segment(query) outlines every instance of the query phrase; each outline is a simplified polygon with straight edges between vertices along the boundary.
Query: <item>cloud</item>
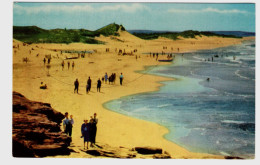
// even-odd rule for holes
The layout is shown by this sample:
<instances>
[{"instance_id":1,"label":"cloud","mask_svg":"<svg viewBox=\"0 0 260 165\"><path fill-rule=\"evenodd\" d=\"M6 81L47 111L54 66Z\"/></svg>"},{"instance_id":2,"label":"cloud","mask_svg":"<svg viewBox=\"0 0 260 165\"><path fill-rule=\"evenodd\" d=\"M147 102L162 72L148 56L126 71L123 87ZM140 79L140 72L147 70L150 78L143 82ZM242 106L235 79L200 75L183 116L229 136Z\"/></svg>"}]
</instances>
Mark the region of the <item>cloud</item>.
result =
<instances>
[{"instance_id":1,"label":"cloud","mask_svg":"<svg viewBox=\"0 0 260 165\"><path fill-rule=\"evenodd\" d=\"M130 4L132 5L118 4L120 5L104 6L99 9L99 11L116 11L120 10L126 12L135 12L139 10L143 10L150 11L150 7L149 9L148 7L141 4Z\"/></svg>"},{"instance_id":2,"label":"cloud","mask_svg":"<svg viewBox=\"0 0 260 165\"><path fill-rule=\"evenodd\" d=\"M211 7L203 9L197 10L193 10L177 9L169 9L168 12L173 13L192 13L190 14L195 13L212 13L227 14L247 14L248 12L246 11L234 9L228 10L222 10L214 8L209 8Z\"/></svg>"},{"instance_id":3,"label":"cloud","mask_svg":"<svg viewBox=\"0 0 260 165\"><path fill-rule=\"evenodd\" d=\"M54 5L34 6L21 6L17 4L14 4L14 12L18 14L35 14L42 13L61 12L67 13L82 12L96 12L115 11L120 11L129 13L133 13L137 11L141 11L143 10L150 11L150 7L149 9L147 6L140 4L134 4L136 3L129 5L122 4L116 5L107 5L99 7L95 7L95 8L90 5L78 5L68 6L62 5L58 6Z\"/></svg>"}]
</instances>

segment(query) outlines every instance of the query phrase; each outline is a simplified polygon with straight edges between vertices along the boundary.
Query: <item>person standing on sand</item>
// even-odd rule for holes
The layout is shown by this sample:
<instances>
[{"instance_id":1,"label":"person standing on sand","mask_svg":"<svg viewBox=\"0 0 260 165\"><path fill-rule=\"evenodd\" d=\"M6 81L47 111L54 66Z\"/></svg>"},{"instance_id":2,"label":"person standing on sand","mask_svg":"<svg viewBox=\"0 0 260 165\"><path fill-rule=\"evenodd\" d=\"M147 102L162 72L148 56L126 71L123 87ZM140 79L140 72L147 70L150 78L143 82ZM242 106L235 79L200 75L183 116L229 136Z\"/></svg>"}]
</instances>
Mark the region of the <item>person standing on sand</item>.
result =
<instances>
[{"instance_id":1,"label":"person standing on sand","mask_svg":"<svg viewBox=\"0 0 260 165\"><path fill-rule=\"evenodd\" d=\"M83 140L84 146L84 150L85 148L85 142L87 142L87 148L88 150L88 146L90 139L90 123L89 125L88 120L84 120L84 122L81 127L81 132L82 134L81 138L84 138L84 142Z\"/></svg>"},{"instance_id":2,"label":"person standing on sand","mask_svg":"<svg viewBox=\"0 0 260 165\"><path fill-rule=\"evenodd\" d=\"M92 119L94 118L90 119L90 124L89 122L90 130L90 143L91 141L90 147L93 147L93 145L95 142L95 136L94 135L96 134L96 130L95 127L96 129L96 124L94 123L94 119Z\"/></svg>"},{"instance_id":3,"label":"person standing on sand","mask_svg":"<svg viewBox=\"0 0 260 165\"><path fill-rule=\"evenodd\" d=\"M74 83L75 88L74 89L74 94L75 92L76 90L78 94L78 90L79 84L78 79L76 79L76 81Z\"/></svg>"},{"instance_id":4,"label":"person standing on sand","mask_svg":"<svg viewBox=\"0 0 260 165\"><path fill-rule=\"evenodd\" d=\"M123 77L122 73L121 72L120 79L120 85L122 85Z\"/></svg>"},{"instance_id":5,"label":"person standing on sand","mask_svg":"<svg viewBox=\"0 0 260 165\"><path fill-rule=\"evenodd\" d=\"M45 57L43 60L45 66L46 61Z\"/></svg>"},{"instance_id":6,"label":"person standing on sand","mask_svg":"<svg viewBox=\"0 0 260 165\"><path fill-rule=\"evenodd\" d=\"M104 77L105 79L105 83L107 83L108 77L107 73L106 72Z\"/></svg>"},{"instance_id":7,"label":"person standing on sand","mask_svg":"<svg viewBox=\"0 0 260 165\"><path fill-rule=\"evenodd\" d=\"M64 65L65 65L63 60L61 66L62 64L62 71L64 69Z\"/></svg>"},{"instance_id":8,"label":"person standing on sand","mask_svg":"<svg viewBox=\"0 0 260 165\"><path fill-rule=\"evenodd\" d=\"M93 142L95 145L96 140L97 126L98 120L96 116L98 115L95 113L94 112L93 125Z\"/></svg>"},{"instance_id":9,"label":"person standing on sand","mask_svg":"<svg viewBox=\"0 0 260 165\"><path fill-rule=\"evenodd\" d=\"M74 69L75 64L73 60L72 65L72 70L74 70Z\"/></svg>"},{"instance_id":10,"label":"person standing on sand","mask_svg":"<svg viewBox=\"0 0 260 165\"><path fill-rule=\"evenodd\" d=\"M72 130L74 122L73 115L70 115L70 117L69 121L71 125L71 131L69 132L69 136L73 135L72 134Z\"/></svg>"},{"instance_id":11,"label":"person standing on sand","mask_svg":"<svg viewBox=\"0 0 260 165\"><path fill-rule=\"evenodd\" d=\"M68 60L67 66L68 64L68 70L70 67L70 62Z\"/></svg>"},{"instance_id":12,"label":"person standing on sand","mask_svg":"<svg viewBox=\"0 0 260 165\"><path fill-rule=\"evenodd\" d=\"M89 86L89 90L88 91L92 90L91 89L91 84L92 80L90 78L90 76L87 82L87 83Z\"/></svg>"},{"instance_id":13,"label":"person standing on sand","mask_svg":"<svg viewBox=\"0 0 260 165\"><path fill-rule=\"evenodd\" d=\"M64 133L69 134L67 135L71 136L72 126L70 121L68 117L68 112L66 112L65 115L65 119L63 121L63 125Z\"/></svg>"},{"instance_id":14,"label":"person standing on sand","mask_svg":"<svg viewBox=\"0 0 260 165\"><path fill-rule=\"evenodd\" d=\"M97 92L100 92L101 85L101 81L99 77L99 80L97 82Z\"/></svg>"}]
</instances>

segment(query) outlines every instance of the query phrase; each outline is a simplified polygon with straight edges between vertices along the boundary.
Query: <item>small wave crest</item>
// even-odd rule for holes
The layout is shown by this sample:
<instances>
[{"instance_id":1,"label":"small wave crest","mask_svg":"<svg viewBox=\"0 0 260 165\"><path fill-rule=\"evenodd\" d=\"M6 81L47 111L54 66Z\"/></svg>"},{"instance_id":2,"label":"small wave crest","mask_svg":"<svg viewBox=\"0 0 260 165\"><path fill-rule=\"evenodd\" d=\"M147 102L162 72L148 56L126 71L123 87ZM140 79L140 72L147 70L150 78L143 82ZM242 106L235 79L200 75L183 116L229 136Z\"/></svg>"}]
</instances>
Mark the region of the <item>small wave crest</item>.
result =
<instances>
[{"instance_id":1,"label":"small wave crest","mask_svg":"<svg viewBox=\"0 0 260 165\"><path fill-rule=\"evenodd\" d=\"M167 107L173 105L171 104L161 104L163 105L158 105L157 108Z\"/></svg>"},{"instance_id":2,"label":"small wave crest","mask_svg":"<svg viewBox=\"0 0 260 165\"><path fill-rule=\"evenodd\" d=\"M248 79L249 81L250 78L243 76L240 74L239 75L240 70L238 70L235 72L235 76L236 75L241 78L246 79Z\"/></svg>"}]
</instances>

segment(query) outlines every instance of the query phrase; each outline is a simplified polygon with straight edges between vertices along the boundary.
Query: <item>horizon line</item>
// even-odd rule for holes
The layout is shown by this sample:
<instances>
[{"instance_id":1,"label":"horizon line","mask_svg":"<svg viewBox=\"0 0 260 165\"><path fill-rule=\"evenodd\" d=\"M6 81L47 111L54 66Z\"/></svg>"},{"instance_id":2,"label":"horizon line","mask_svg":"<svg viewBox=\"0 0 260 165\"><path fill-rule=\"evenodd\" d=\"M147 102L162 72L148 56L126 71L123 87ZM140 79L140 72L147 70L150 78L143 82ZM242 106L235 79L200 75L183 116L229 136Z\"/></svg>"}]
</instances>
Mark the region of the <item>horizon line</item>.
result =
<instances>
[{"instance_id":1,"label":"horizon line","mask_svg":"<svg viewBox=\"0 0 260 165\"><path fill-rule=\"evenodd\" d=\"M232 32L230 31L235 32L241 32L256 33L255 31L251 31L235 30L197 30L193 29L181 30L161 30L145 29L126 29L125 27L126 31L142 30L145 31L151 31L168 32L180 32L192 30L192 31L207 32L212 32L216 31L221 32ZM110 25L111 24L115 24L124 26L122 24L112 23L106 25L96 29L96 30L91 30L84 28L65 28L67 27L61 28L62 27L58 28L59 27L55 28L45 28L35 25L13 25L14 28L14 26L19 27L28 27L33 26L46 30L64 29L71 30L78 30L82 29L91 31L95 31L106 26Z\"/></svg>"}]
</instances>

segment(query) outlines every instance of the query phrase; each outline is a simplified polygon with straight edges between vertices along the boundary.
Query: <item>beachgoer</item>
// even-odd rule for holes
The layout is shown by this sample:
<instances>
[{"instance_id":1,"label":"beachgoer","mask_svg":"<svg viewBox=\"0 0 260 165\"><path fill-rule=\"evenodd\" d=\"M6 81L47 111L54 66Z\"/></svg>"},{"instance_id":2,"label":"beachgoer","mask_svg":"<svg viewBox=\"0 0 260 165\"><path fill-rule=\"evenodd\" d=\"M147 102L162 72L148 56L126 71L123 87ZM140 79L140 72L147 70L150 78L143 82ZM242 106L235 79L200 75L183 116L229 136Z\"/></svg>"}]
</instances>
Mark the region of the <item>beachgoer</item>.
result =
<instances>
[{"instance_id":1,"label":"beachgoer","mask_svg":"<svg viewBox=\"0 0 260 165\"><path fill-rule=\"evenodd\" d=\"M92 81L90 77L89 78L87 82L87 83L89 86L89 92L91 89L91 83Z\"/></svg>"},{"instance_id":2,"label":"beachgoer","mask_svg":"<svg viewBox=\"0 0 260 165\"><path fill-rule=\"evenodd\" d=\"M69 70L70 67L70 62L69 61L67 62L68 68Z\"/></svg>"},{"instance_id":3,"label":"beachgoer","mask_svg":"<svg viewBox=\"0 0 260 165\"><path fill-rule=\"evenodd\" d=\"M122 85L123 80L123 76L121 72L120 79L120 85Z\"/></svg>"},{"instance_id":4,"label":"beachgoer","mask_svg":"<svg viewBox=\"0 0 260 165\"><path fill-rule=\"evenodd\" d=\"M94 112L93 125L93 142L95 145L96 140L97 126L98 120L96 116L98 115L95 113Z\"/></svg>"},{"instance_id":5,"label":"beachgoer","mask_svg":"<svg viewBox=\"0 0 260 165\"><path fill-rule=\"evenodd\" d=\"M71 130L69 136L73 135L72 134L72 130L74 122L73 115L70 115L70 119L69 119L71 126Z\"/></svg>"},{"instance_id":6,"label":"beachgoer","mask_svg":"<svg viewBox=\"0 0 260 165\"><path fill-rule=\"evenodd\" d=\"M64 133L69 134L67 135L71 136L72 126L68 116L68 112L66 112L65 115L65 120L64 118L63 123Z\"/></svg>"},{"instance_id":7,"label":"beachgoer","mask_svg":"<svg viewBox=\"0 0 260 165\"><path fill-rule=\"evenodd\" d=\"M78 90L79 84L78 79L76 79L74 83L75 88L74 89L74 94L75 92L76 90L78 94Z\"/></svg>"},{"instance_id":8,"label":"beachgoer","mask_svg":"<svg viewBox=\"0 0 260 165\"><path fill-rule=\"evenodd\" d=\"M96 123L95 125L94 120L92 117L90 120L90 143L91 141L90 147L93 147L93 145L95 142L95 136L94 136L96 133Z\"/></svg>"},{"instance_id":9,"label":"beachgoer","mask_svg":"<svg viewBox=\"0 0 260 165\"><path fill-rule=\"evenodd\" d=\"M81 127L81 130L82 136L80 137L84 138L84 142L83 140L84 146L84 150L85 148L85 142L87 142L87 148L88 150L88 146L90 139L90 123L89 125L88 120L84 120L84 122Z\"/></svg>"},{"instance_id":10,"label":"beachgoer","mask_svg":"<svg viewBox=\"0 0 260 165\"><path fill-rule=\"evenodd\" d=\"M105 83L107 83L108 77L107 73L106 72L104 77L105 79Z\"/></svg>"},{"instance_id":11,"label":"beachgoer","mask_svg":"<svg viewBox=\"0 0 260 165\"><path fill-rule=\"evenodd\" d=\"M74 69L75 64L73 60L72 65L72 70L74 70Z\"/></svg>"},{"instance_id":12,"label":"beachgoer","mask_svg":"<svg viewBox=\"0 0 260 165\"><path fill-rule=\"evenodd\" d=\"M62 64L62 69L63 71L64 67L65 64L63 60L61 66Z\"/></svg>"},{"instance_id":13,"label":"beachgoer","mask_svg":"<svg viewBox=\"0 0 260 165\"><path fill-rule=\"evenodd\" d=\"M47 89L47 85L45 85L47 84L43 85L43 82L41 82L40 89Z\"/></svg>"},{"instance_id":14,"label":"beachgoer","mask_svg":"<svg viewBox=\"0 0 260 165\"><path fill-rule=\"evenodd\" d=\"M99 77L99 80L97 82L97 92L100 92L101 85L101 81Z\"/></svg>"},{"instance_id":15,"label":"beachgoer","mask_svg":"<svg viewBox=\"0 0 260 165\"><path fill-rule=\"evenodd\" d=\"M45 57L43 60L45 66L46 61Z\"/></svg>"}]
</instances>

